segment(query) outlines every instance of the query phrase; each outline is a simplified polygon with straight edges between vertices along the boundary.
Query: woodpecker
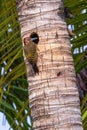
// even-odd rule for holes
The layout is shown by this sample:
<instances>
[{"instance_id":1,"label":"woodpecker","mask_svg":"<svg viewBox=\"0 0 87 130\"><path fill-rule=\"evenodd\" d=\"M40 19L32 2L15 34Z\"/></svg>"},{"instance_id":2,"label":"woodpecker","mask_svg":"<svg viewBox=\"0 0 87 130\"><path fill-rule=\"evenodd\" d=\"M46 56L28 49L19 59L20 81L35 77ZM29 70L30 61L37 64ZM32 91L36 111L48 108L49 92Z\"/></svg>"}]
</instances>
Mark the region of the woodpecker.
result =
<instances>
[{"instance_id":1,"label":"woodpecker","mask_svg":"<svg viewBox=\"0 0 87 130\"><path fill-rule=\"evenodd\" d=\"M39 70L37 64L38 56L37 49L37 45L39 41L39 37L37 33L33 32L34 33L31 33L30 37L26 37L23 39L24 45L24 51L26 58L31 65L35 74L35 76L37 72L39 75Z\"/></svg>"}]
</instances>

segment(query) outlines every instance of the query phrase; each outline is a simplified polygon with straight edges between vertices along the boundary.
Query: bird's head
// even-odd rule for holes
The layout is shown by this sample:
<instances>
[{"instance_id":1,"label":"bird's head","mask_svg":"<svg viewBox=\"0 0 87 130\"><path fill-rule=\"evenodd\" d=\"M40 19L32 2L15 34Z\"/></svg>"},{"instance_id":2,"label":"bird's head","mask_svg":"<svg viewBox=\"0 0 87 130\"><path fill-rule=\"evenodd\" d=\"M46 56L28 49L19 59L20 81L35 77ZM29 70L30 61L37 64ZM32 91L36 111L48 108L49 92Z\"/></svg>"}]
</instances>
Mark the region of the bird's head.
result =
<instances>
[{"instance_id":1,"label":"bird's head","mask_svg":"<svg viewBox=\"0 0 87 130\"><path fill-rule=\"evenodd\" d=\"M23 40L25 46L26 45L29 43L29 37L25 37Z\"/></svg>"},{"instance_id":2,"label":"bird's head","mask_svg":"<svg viewBox=\"0 0 87 130\"><path fill-rule=\"evenodd\" d=\"M33 43L38 44L39 40L39 37L37 33L33 32L34 33L31 33L30 37L26 37L23 39L24 45L26 45L31 42L35 42Z\"/></svg>"}]
</instances>

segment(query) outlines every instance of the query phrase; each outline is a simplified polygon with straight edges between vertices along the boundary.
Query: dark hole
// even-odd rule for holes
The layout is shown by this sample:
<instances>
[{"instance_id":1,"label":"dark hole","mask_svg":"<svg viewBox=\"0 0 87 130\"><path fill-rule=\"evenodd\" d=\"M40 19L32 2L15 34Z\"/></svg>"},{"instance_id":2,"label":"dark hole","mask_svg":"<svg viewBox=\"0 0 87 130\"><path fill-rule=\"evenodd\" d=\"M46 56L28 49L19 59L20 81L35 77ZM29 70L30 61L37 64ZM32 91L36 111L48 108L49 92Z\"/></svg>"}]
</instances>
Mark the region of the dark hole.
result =
<instances>
[{"instance_id":1,"label":"dark hole","mask_svg":"<svg viewBox=\"0 0 87 130\"><path fill-rule=\"evenodd\" d=\"M37 33L36 32L32 32L30 36L30 37L35 44L38 44L39 40L39 37Z\"/></svg>"},{"instance_id":2,"label":"dark hole","mask_svg":"<svg viewBox=\"0 0 87 130\"><path fill-rule=\"evenodd\" d=\"M58 71L57 76L60 76L61 74L61 72L59 72Z\"/></svg>"}]
</instances>

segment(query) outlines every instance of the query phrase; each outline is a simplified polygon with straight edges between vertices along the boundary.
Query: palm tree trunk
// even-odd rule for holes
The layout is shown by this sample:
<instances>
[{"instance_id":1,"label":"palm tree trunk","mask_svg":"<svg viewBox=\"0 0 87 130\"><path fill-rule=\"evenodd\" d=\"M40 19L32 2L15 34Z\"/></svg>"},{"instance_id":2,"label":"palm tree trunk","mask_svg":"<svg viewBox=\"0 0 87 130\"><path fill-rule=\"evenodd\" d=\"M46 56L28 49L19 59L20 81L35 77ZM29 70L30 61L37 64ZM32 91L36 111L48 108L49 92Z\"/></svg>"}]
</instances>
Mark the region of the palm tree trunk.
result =
<instances>
[{"instance_id":1,"label":"palm tree trunk","mask_svg":"<svg viewBox=\"0 0 87 130\"><path fill-rule=\"evenodd\" d=\"M26 0L21 0L21 2L17 3L18 12L21 30L21 34L22 38L29 36L32 32L36 32L39 36L40 41L38 47L38 59L39 75L34 76L30 76L29 73L30 66L25 57L24 56L26 66L28 83L29 83L29 100L33 122L33 126L34 130L82 130L81 116L79 102L79 96L76 84L76 79L74 70L74 66L72 56L69 37L68 35L67 26L64 18L63 5L62 1L60 0L38 0L30 1Z\"/></svg>"}]
</instances>

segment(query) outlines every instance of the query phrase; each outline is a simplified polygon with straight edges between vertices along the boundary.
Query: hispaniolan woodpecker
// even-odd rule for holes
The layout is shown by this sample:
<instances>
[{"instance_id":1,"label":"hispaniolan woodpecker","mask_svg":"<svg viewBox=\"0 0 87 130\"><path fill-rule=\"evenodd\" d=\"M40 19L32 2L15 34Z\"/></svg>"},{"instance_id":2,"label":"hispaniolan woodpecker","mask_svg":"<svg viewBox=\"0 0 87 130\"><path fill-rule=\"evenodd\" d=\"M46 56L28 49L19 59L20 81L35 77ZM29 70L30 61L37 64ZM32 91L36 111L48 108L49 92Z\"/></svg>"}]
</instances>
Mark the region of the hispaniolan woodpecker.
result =
<instances>
[{"instance_id":1,"label":"hispaniolan woodpecker","mask_svg":"<svg viewBox=\"0 0 87 130\"><path fill-rule=\"evenodd\" d=\"M26 37L23 39L24 45L24 52L27 60L32 66L33 70L35 74L38 73L39 75L39 70L37 66L38 55L37 50L37 45L39 41L39 37L37 33L33 32L34 33L31 33L30 37Z\"/></svg>"}]
</instances>

